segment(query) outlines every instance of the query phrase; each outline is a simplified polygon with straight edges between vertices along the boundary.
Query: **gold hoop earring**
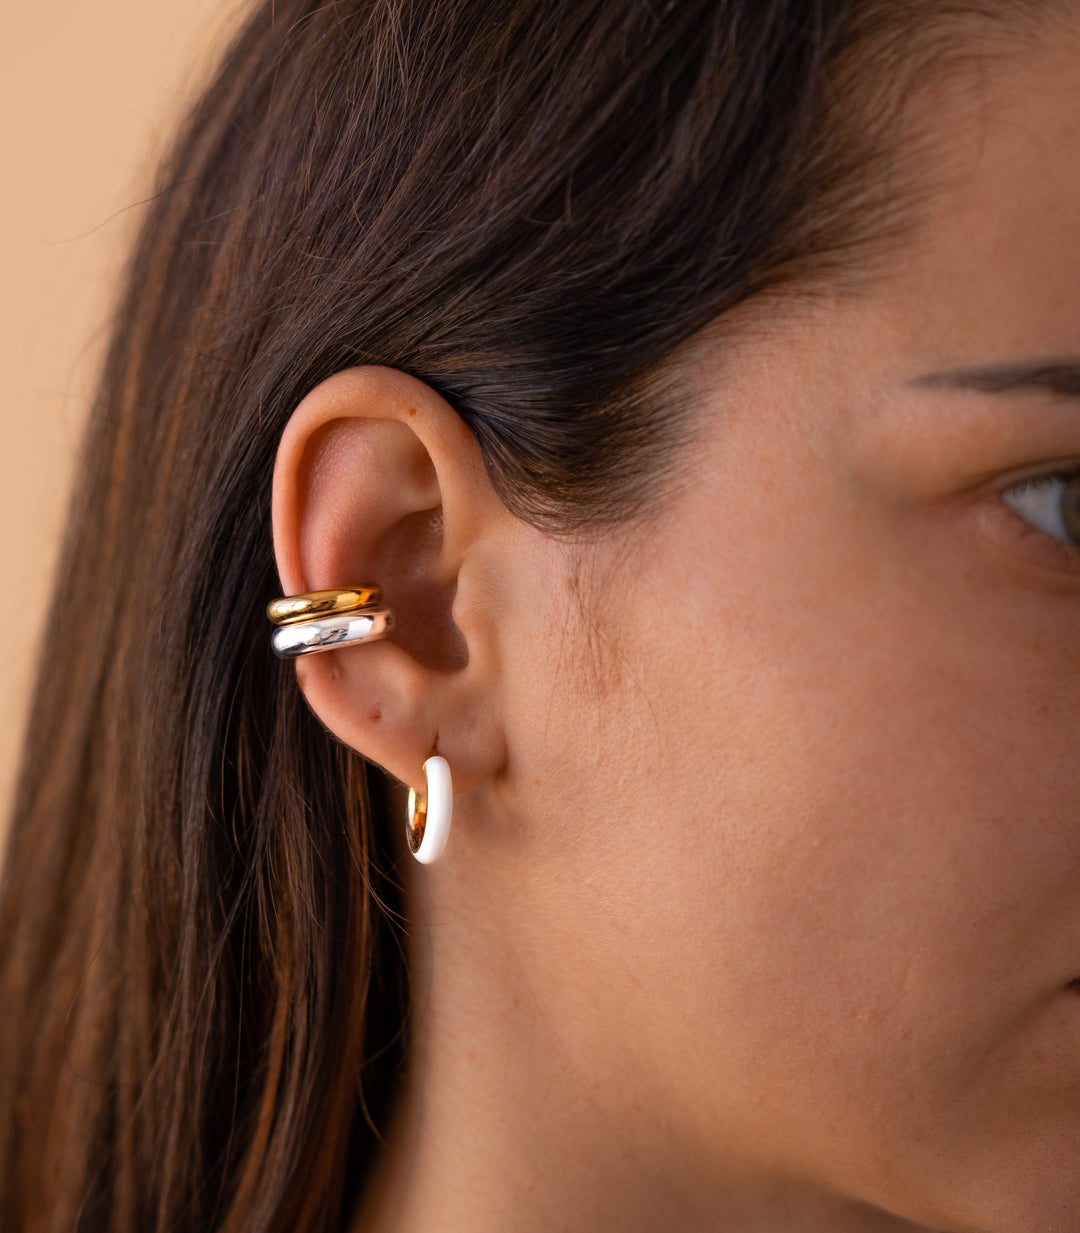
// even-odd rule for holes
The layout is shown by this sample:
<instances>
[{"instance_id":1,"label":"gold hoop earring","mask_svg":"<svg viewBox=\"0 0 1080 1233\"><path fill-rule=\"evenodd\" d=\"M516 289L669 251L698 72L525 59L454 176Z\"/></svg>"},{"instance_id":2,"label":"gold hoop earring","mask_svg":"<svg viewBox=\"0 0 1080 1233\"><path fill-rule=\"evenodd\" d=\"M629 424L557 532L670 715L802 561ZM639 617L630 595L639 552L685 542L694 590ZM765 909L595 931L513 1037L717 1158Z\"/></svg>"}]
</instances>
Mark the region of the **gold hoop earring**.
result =
<instances>
[{"instance_id":1,"label":"gold hoop earring","mask_svg":"<svg viewBox=\"0 0 1080 1233\"><path fill-rule=\"evenodd\" d=\"M440 858L446 847L452 819L453 805L453 791L451 773L446 759L434 754L425 761L424 768L427 781L427 791L421 794L409 788L406 822L406 835L410 852L420 863L429 864Z\"/></svg>"}]
</instances>

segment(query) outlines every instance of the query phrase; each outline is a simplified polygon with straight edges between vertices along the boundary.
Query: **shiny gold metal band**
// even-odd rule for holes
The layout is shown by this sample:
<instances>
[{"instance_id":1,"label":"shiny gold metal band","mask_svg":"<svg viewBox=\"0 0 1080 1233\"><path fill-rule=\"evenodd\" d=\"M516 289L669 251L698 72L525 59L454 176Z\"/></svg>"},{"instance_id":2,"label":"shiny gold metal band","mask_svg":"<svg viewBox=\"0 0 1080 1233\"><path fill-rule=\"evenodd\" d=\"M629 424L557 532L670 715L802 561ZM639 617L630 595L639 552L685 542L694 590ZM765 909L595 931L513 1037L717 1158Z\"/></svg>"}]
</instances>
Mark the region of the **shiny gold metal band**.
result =
<instances>
[{"instance_id":1,"label":"shiny gold metal band","mask_svg":"<svg viewBox=\"0 0 1080 1233\"><path fill-rule=\"evenodd\" d=\"M426 828L428 804L428 798L426 793L418 793L410 787L408 797L406 823L406 830L407 840L410 850L414 854L419 850L424 838Z\"/></svg>"},{"instance_id":2,"label":"shiny gold metal band","mask_svg":"<svg viewBox=\"0 0 1080 1233\"><path fill-rule=\"evenodd\" d=\"M381 602L382 594L380 586L372 585L341 589L322 590L278 598L268 603L266 611L270 621L276 625L287 625L314 618L351 612L377 605Z\"/></svg>"}]
</instances>

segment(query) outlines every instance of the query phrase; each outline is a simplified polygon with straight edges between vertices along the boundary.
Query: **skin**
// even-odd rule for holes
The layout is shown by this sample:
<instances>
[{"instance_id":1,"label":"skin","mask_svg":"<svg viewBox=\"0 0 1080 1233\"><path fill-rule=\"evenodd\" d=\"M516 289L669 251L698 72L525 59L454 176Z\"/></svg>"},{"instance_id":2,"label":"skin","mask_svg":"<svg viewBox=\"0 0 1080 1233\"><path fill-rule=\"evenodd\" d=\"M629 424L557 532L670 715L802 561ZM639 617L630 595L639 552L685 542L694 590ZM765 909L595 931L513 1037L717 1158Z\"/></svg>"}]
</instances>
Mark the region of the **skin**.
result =
<instances>
[{"instance_id":1,"label":"skin","mask_svg":"<svg viewBox=\"0 0 1080 1233\"><path fill-rule=\"evenodd\" d=\"M894 1233L916 1229L1026 1233L1080 1228L1080 970L1080 783L1075 702L1080 672L1080 556L1031 524L1002 497L1027 475L1080 467L1080 400L1031 387L993 393L919 381L926 373L1080 355L1080 37L1075 28L1019 53L980 86L934 103L943 179L916 238L859 297L819 297L765 315L721 356L706 334L676 360L701 409L680 484L648 521L587 545L562 542L511 518L492 490L471 434L431 389L390 369L349 369L316 388L296 410L281 441L274 481L274 537L284 594L379 580L399 623L393 639L297 660L298 680L312 708L340 739L420 789L423 760L437 747L455 775L455 817L446 856L424 869L401 857L409 891L414 1035L408 1084L355 1228L376 1233L731 1229L746 1233Z\"/></svg>"}]
</instances>

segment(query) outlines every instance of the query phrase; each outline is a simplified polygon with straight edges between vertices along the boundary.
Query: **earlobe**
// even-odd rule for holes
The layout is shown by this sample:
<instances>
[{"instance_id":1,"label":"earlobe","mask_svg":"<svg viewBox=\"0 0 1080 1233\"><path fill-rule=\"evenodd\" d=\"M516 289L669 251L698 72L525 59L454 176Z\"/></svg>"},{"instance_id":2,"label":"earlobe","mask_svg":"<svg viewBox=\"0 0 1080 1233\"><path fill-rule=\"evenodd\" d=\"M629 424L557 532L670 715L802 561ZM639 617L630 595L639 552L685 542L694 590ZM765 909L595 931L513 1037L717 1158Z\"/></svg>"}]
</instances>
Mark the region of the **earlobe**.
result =
<instances>
[{"instance_id":1,"label":"earlobe","mask_svg":"<svg viewBox=\"0 0 1080 1233\"><path fill-rule=\"evenodd\" d=\"M497 702L498 617L461 590L485 590L484 572L497 567L490 545L504 543L513 520L492 489L475 439L450 406L422 382L390 369L362 368L340 372L314 389L295 410L282 436L275 464L272 501L274 543L283 595L375 584L381 589L379 608L393 615L384 637L296 659L297 678L311 708L339 738L416 790L424 787L423 763L435 753L452 763L457 791L465 791L494 775L506 755Z\"/></svg>"}]
</instances>

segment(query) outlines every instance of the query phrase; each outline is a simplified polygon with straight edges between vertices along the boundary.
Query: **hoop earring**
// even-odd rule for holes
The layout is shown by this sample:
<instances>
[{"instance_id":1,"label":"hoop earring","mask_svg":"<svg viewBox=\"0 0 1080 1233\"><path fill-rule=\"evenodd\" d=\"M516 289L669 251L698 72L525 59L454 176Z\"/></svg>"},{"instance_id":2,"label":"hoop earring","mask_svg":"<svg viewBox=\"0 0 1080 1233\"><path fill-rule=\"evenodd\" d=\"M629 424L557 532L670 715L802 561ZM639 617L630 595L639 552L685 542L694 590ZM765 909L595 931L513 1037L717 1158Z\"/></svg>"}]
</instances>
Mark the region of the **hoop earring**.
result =
<instances>
[{"instance_id":1,"label":"hoop earring","mask_svg":"<svg viewBox=\"0 0 1080 1233\"><path fill-rule=\"evenodd\" d=\"M406 824L406 835L410 852L420 863L429 864L437 860L445 850L451 825L453 808L453 792L450 768L445 758L434 754L425 761L424 768L427 780L427 791L419 794L413 789L409 790Z\"/></svg>"},{"instance_id":2,"label":"hoop earring","mask_svg":"<svg viewBox=\"0 0 1080 1233\"><path fill-rule=\"evenodd\" d=\"M334 649L341 645L371 642L385 637L393 625L393 614L381 605L381 588L372 585L310 592L276 599L267 604L267 616L277 628L271 633L271 647L279 657L288 658Z\"/></svg>"}]
</instances>

